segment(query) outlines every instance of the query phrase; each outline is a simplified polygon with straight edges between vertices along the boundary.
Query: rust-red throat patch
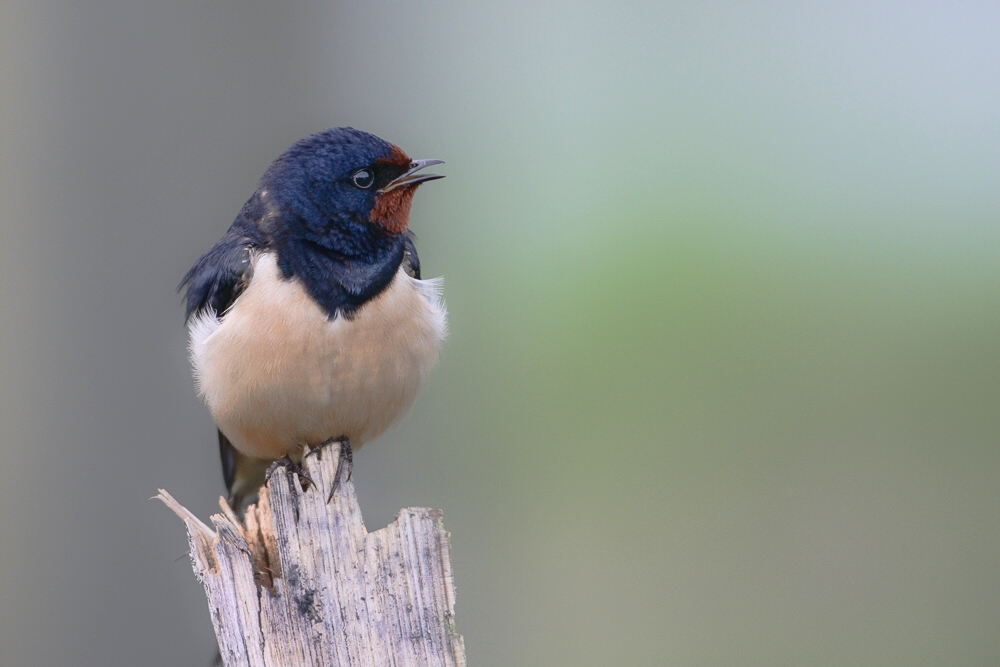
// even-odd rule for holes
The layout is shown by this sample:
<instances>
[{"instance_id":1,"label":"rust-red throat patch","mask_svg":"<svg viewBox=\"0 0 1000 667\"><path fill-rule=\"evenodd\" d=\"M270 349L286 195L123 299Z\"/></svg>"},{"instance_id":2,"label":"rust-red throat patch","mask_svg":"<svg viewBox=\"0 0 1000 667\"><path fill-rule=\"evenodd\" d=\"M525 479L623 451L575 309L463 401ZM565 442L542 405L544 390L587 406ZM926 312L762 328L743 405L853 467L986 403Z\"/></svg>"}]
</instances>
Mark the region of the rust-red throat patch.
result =
<instances>
[{"instance_id":1,"label":"rust-red throat patch","mask_svg":"<svg viewBox=\"0 0 1000 667\"><path fill-rule=\"evenodd\" d=\"M369 221L381 226L390 233L401 233L407 229L413 197L416 190L416 186L403 186L377 196L375 204L369 216ZM409 166L411 160L403 150L393 144L390 155L377 161L379 163L396 165L405 171Z\"/></svg>"}]
</instances>

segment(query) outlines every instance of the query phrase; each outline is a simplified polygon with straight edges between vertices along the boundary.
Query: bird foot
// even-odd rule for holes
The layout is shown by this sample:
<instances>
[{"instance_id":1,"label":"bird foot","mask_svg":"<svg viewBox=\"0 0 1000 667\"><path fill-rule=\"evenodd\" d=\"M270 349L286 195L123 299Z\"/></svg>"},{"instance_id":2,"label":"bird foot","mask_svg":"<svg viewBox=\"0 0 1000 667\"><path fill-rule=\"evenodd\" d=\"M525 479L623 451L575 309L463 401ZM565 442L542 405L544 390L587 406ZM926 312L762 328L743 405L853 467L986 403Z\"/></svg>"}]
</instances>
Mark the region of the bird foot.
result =
<instances>
[{"instance_id":1,"label":"bird foot","mask_svg":"<svg viewBox=\"0 0 1000 667\"><path fill-rule=\"evenodd\" d=\"M336 443L339 444L340 452L336 473L327 502L328 503L332 500L341 483L342 472L345 465L347 465L347 480L350 481L353 471L353 452L350 443L349 438L341 436L336 438L332 438L315 447L305 454L304 459L314 454L319 454L321 450Z\"/></svg>"},{"instance_id":2,"label":"bird foot","mask_svg":"<svg viewBox=\"0 0 1000 667\"><path fill-rule=\"evenodd\" d=\"M315 483L301 465L293 461L287 455L271 463L265 475L265 484L269 482L272 475L278 468L285 468L286 472L289 476L298 475L300 483L304 491L315 485Z\"/></svg>"}]
</instances>

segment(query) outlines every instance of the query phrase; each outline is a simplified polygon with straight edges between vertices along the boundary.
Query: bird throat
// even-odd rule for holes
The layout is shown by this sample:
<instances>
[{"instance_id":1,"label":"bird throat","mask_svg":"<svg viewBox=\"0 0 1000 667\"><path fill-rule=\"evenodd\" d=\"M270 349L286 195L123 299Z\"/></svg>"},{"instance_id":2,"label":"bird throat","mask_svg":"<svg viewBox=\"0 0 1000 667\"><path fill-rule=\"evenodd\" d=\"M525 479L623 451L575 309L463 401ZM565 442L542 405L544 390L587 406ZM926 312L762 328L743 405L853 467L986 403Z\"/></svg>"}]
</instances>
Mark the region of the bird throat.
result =
<instances>
[{"instance_id":1,"label":"bird throat","mask_svg":"<svg viewBox=\"0 0 1000 667\"><path fill-rule=\"evenodd\" d=\"M368 242L354 248L355 253L347 254L330 250L330 244L298 238L275 238L279 267L285 279L296 277L301 280L313 300L334 320L339 314L351 319L355 311L379 294L392 280L404 258L406 243L406 234L389 235L370 227Z\"/></svg>"},{"instance_id":2,"label":"bird throat","mask_svg":"<svg viewBox=\"0 0 1000 667\"><path fill-rule=\"evenodd\" d=\"M388 232L394 234L402 233L407 229L413 197L417 186L408 186L400 187L378 196L369 216L369 221L380 226Z\"/></svg>"}]
</instances>

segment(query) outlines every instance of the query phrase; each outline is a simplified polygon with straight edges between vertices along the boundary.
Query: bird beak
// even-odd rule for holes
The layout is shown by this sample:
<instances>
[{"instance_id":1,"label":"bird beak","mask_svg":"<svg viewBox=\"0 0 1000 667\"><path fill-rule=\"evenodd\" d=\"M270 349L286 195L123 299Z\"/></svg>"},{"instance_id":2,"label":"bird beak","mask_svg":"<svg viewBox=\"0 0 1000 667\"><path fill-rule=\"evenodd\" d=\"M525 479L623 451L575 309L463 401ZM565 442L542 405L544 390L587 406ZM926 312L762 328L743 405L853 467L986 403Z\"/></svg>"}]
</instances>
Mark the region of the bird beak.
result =
<instances>
[{"instance_id":1,"label":"bird beak","mask_svg":"<svg viewBox=\"0 0 1000 667\"><path fill-rule=\"evenodd\" d=\"M381 189L376 192L379 194L384 194L400 187L417 185L423 182L443 178L443 175L431 174L415 174L419 171L430 165L444 164L444 160L434 159L422 159L410 161L408 170Z\"/></svg>"}]
</instances>

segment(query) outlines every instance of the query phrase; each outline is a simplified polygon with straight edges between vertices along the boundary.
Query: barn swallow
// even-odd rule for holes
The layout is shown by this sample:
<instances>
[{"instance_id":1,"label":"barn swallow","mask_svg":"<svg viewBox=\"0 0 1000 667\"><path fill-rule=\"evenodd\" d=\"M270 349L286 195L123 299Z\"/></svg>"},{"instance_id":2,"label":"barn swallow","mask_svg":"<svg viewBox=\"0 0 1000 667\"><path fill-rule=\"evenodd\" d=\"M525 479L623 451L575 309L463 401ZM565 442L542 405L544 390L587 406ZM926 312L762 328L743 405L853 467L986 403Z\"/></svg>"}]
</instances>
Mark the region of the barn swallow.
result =
<instances>
[{"instance_id":1,"label":"barn swallow","mask_svg":"<svg viewBox=\"0 0 1000 667\"><path fill-rule=\"evenodd\" d=\"M442 160L409 158L399 147L368 133L351 128L333 128L300 140L270 165L224 237L197 261L180 283L185 293L190 358L197 387L216 423L224 478L233 510L242 511L255 497L272 462L287 457L296 462L309 450L337 440L355 449L379 435L410 408L437 358L448 329L440 279L421 280L419 260L408 225L413 196L421 183L444 177L420 171Z\"/></svg>"}]
</instances>

